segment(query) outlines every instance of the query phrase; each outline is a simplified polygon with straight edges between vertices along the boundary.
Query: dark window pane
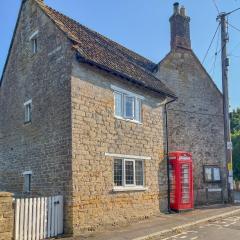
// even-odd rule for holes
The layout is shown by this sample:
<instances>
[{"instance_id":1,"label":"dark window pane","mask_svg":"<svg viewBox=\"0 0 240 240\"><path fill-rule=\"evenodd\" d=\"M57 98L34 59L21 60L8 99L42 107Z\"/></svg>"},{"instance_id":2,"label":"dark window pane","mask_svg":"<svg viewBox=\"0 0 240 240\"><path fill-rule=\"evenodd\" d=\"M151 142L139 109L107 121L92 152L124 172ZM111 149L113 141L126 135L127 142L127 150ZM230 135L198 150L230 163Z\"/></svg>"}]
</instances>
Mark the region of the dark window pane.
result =
<instances>
[{"instance_id":1,"label":"dark window pane","mask_svg":"<svg viewBox=\"0 0 240 240\"><path fill-rule=\"evenodd\" d=\"M143 186L143 174L144 176L143 169L143 161L139 160L136 160L135 163L135 173L136 181L136 185L140 185Z\"/></svg>"},{"instance_id":2,"label":"dark window pane","mask_svg":"<svg viewBox=\"0 0 240 240\"><path fill-rule=\"evenodd\" d=\"M38 47L37 43L38 45L37 40L37 38L33 38L35 39L32 39L32 51L34 54L37 53Z\"/></svg>"},{"instance_id":3,"label":"dark window pane","mask_svg":"<svg viewBox=\"0 0 240 240\"><path fill-rule=\"evenodd\" d=\"M31 121L32 113L32 106L30 102L29 104L25 105L25 122L30 122Z\"/></svg>"},{"instance_id":4,"label":"dark window pane","mask_svg":"<svg viewBox=\"0 0 240 240\"><path fill-rule=\"evenodd\" d=\"M125 167L126 183L128 185L133 185L134 183L134 162L132 161L125 161Z\"/></svg>"},{"instance_id":5,"label":"dark window pane","mask_svg":"<svg viewBox=\"0 0 240 240\"><path fill-rule=\"evenodd\" d=\"M25 176L24 174L24 191L25 193L29 193L31 189L31 175L30 174L26 174Z\"/></svg>"},{"instance_id":6,"label":"dark window pane","mask_svg":"<svg viewBox=\"0 0 240 240\"><path fill-rule=\"evenodd\" d=\"M122 175L122 160L120 159L115 159L114 162L114 185L116 186L120 186L124 185L122 183L123 178Z\"/></svg>"}]
</instances>

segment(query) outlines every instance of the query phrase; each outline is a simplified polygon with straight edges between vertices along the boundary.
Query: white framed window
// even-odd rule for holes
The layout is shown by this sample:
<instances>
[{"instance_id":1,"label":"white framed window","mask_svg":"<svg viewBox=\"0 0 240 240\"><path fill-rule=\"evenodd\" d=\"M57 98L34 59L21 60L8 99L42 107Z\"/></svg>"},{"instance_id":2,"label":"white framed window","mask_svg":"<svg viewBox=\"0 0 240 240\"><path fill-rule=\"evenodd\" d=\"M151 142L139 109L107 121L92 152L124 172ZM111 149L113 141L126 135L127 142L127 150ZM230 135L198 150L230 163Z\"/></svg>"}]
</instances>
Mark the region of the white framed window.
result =
<instances>
[{"instance_id":1,"label":"white framed window","mask_svg":"<svg viewBox=\"0 0 240 240\"><path fill-rule=\"evenodd\" d=\"M140 189L139 187L143 188L144 186L144 160L132 159L121 159L118 158L114 159L114 185L115 189L120 188L126 188L130 187L130 189L135 187Z\"/></svg>"},{"instance_id":2,"label":"white framed window","mask_svg":"<svg viewBox=\"0 0 240 240\"><path fill-rule=\"evenodd\" d=\"M34 32L30 37L31 45L32 53L35 54L38 52L38 31Z\"/></svg>"},{"instance_id":3,"label":"white framed window","mask_svg":"<svg viewBox=\"0 0 240 240\"><path fill-rule=\"evenodd\" d=\"M141 122L142 116L142 101L143 97L140 96L135 94L115 87L114 90L114 102L115 116L118 118L135 121L137 122Z\"/></svg>"},{"instance_id":4,"label":"white framed window","mask_svg":"<svg viewBox=\"0 0 240 240\"><path fill-rule=\"evenodd\" d=\"M28 100L28 101L24 103L24 107L25 117L24 122L27 123L31 122L32 120L32 100Z\"/></svg>"},{"instance_id":5,"label":"white framed window","mask_svg":"<svg viewBox=\"0 0 240 240\"><path fill-rule=\"evenodd\" d=\"M30 171L26 171L28 172L24 172L23 175L24 179L23 188L23 192L26 193L30 193L31 191L31 182L32 172Z\"/></svg>"}]
</instances>

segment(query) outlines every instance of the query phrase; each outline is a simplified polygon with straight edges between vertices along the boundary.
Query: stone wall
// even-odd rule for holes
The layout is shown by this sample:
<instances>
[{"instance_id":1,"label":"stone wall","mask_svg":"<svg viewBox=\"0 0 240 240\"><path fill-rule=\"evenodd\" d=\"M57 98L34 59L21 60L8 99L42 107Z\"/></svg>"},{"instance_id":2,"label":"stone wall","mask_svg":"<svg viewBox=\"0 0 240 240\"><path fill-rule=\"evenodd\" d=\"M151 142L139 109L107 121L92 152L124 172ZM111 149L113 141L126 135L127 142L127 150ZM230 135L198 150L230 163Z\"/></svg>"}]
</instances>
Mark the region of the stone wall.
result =
<instances>
[{"instance_id":1,"label":"stone wall","mask_svg":"<svg viewBox=\"0 0 240 240\"><path fill-rule=\"evenodd\" d=\"M66 206L71 205L71 193L72 189L71 178L71 117L70 84L71 62L72 57L71 44L64 35L37 6L32 0L29 0L24 3L21 13L16 33L8 63L0 90L0 190L13 192L17 195L23 195L23 171L32 171L31 187L31 191L30 195L37 196L46 196L58 194L64 195ZM32 98L32 122L28 124L24 124L24 102ZM30 36L38 30L38 53L32 54ZM68 219L65 230L67 232L71 232L71 208L66 207L64 216Z\"/></svg>"},{"instance_id":2,"label":"stone wall","mask_svg":"<svg viewBox=\"0 0 240 240\"><path fill-rule=\"evenodd\" d=\"M73 221L74 233L77 234L85 230L96 230L103 226L121 224L144 218L160 212L160 209L166 209L166 192L167 188L163 141L163 115L162 108L155 104L161 102L159 98L133 86L125 83L120 79L93 67L76 62L73 66L72 81L72 135L73 157L72 161L73 171ZM120 154L151 157L151 160L145 160L145 180L147 191L113 192L113 157L105 156L106 153ZM114 95L110 85L112 84L144 96L142 115L142 124L135 123L118 119L114 117Z\"/></svg>"},{"instance_id":3,"label":"stone wall","mask_svg":"<svg viewBox=\"0 0 240 240\"><path fill-rule=\"evenodd\" d=\"M12 240L13 238L13 234L14 218L13 199L13 194L5 192L0 192L0 240Z\"/></svg>"},{"instance_id":4,"label":"stone wall","mask_svg":"<svg viewBox=\"0 0 240 240\"><path fill-rule=\"evenodd\" d=\"M222 95L215 85L210 77L201 65L191 50L175 49L170 52L160 63L158 70L156 74L165 84L177 94L178 100L168 107L169 127L169 137L170 151L182 150L191 152L193 154L194 166L194 178L195 200L195 204L203 204L208 202L206 194L206 188L222 188L224 192L224 200L227 200L227 191L226 189L227 183L224 141L224 127L223 118ZM207 184L204 180L203 169L203 165L215 165L221 167L222 183ZM222 201L221 194L213 194L211 201L217 202Z\"/></svg>"}]
</instances>

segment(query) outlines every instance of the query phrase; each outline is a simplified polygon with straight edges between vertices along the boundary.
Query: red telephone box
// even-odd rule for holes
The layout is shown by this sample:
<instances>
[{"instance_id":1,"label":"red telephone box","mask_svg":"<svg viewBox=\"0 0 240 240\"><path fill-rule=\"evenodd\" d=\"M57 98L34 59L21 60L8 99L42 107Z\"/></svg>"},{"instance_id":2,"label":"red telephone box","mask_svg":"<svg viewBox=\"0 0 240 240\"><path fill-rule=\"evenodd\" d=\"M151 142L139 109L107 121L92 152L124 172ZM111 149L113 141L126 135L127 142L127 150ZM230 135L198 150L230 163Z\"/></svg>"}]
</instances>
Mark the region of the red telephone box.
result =
<instances>
[{"instance_id":1,"label":"red telephone box","mask_svg":"<svg viewBox=\"0 0 240 240\"><path fill-rule=\"evenodd\" d=\"M192 156L190 153L177 151L178 152L172 152L169 154L170 174L171 185L170 187L171 191L170 196L170 208L177 211L193 209L194 204L193 189L193 173Z\"/></svg>"}]
</instances>

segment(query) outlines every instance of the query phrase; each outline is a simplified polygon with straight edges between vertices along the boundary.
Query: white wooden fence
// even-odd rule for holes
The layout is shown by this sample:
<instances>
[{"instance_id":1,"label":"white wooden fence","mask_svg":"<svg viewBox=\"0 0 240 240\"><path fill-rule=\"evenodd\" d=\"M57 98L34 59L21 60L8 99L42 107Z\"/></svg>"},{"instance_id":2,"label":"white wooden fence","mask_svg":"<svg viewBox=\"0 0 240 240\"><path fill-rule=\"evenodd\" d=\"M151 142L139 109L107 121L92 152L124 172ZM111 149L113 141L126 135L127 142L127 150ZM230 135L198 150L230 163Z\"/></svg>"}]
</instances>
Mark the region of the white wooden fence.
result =
<instances>
[{"instance_id":1,"label":"white wooden fence","mask_svg":"<svg viewBox=\"0 0 240 240\"><path fill-rule=\"evenodd\" d=\"M52 197L26 198L15 199L15 240L39 240L57 236L63 234L63 196L54 196Z\"/></svg>"}]
</instances>

